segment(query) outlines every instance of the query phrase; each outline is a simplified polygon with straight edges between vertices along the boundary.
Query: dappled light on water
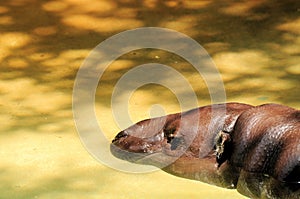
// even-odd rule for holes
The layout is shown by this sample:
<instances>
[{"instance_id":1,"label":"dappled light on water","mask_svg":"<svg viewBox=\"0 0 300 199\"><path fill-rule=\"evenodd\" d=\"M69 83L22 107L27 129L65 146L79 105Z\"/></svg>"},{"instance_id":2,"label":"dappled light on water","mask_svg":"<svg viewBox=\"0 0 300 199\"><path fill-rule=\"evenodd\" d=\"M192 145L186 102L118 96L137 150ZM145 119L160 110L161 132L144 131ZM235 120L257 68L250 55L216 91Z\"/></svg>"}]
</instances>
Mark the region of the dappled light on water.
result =
<instances>
[{"instance_id":1,"label":"dappled light on water","mask_svg":"<svg viewBox=\"0 0 300 199\"><path fill-rule=\"evenodd\" d=\"M175 177L161 171L144 174L127 174L106 167L91 157L80 142L73 120L72 109L72 90L77 71L91 50L101 42L117 33L130 29L150 26L174 29L192 37L208 51L216 65L224 82L228 101L236 101L253 105L271 102L279 103L299 108L300 89L300 12L295 1L271 1L267 0L235 2L230 0L221 2L212 0L198 1L171 0L167 1L99 0L95 1L75 0L15 0L2 2L0 8L0 25L1 29L0 40L0 150L0 192L2 198L114 198L117 194L118 198L217 198L245 198L235 191L218 188L198 182ZM113 62L101 78L96 94L96 102L95 107L98 120L104 121L103 129L107 138L112 139L119 130L111 111L111 97L114 87L122 75L136 66L148 63L161 63L172 67L183 75L196 93L199 105L211 104L211 100L204 80L186 60L169 52L151 49L143 49L127 53ZM140 87L129 99L129 112L134 122L147 118L151 114L157 116L164 113L173 113L181 110L177 100L172 92L165 87L153 84ZM158 108L156 112L151 112L153 105L160 105L163 109ZM173 81L170 76L165 82Z\"/></svg>"}]
</instances>

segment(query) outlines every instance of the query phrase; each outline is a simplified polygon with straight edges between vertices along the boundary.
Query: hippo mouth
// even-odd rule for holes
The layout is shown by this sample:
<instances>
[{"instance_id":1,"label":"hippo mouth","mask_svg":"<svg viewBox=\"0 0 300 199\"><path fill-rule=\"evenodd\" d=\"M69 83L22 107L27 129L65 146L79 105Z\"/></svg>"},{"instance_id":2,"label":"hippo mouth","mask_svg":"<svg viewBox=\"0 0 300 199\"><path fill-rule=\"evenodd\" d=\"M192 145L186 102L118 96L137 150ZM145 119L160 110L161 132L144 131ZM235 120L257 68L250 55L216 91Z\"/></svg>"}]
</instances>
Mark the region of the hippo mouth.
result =
<instances>
[{"instance_id":1,"label":"hippo mouth","mask_svg":"<svg viewBox=\"0 0 300 199\"><path fill-rule=\"evenodd\" d=\"M178 138L166 139L163 132L157 133L155 136L147 138L140 138L133 136L129 134L125 131L121 131L112 141L110 148L111 153L116 157L120 159L128 161L132 163L156 166L157 167L162 168L167 166L171 164L183 155L185 154L187 148L182 140Z\"/></svg>"},{"instance_id":2,"label":"hippo mouth","mask_svg":"<svg viewBox=\"0 0 300 199\"><path fill-rule=\"evenodd\" d=\"M144 158L149 154L144 153L140 153L130 152L123 149L122 149L116 145L112 143L110 146L110 150L113 155L118 158L124 160L134 163L135 163L139 160Z\"/></svg>"},{"instance_id":3,"label":"hippo mouth","mask_svg":"<svg viewBox=\"0 0 300 199\"><path fill-rule=\"evenodd\" d=\"M118 158L124 160L128 161L132 163L146 165L150 165L155 166L159 168L163 168L171 164L177 160L181 156L171 156L166 154L165 151L167 151L167 150L150 153L131 152L124 150L112 143L110 146L110 150L113 155Z\"/></svg>"}]
</instances>

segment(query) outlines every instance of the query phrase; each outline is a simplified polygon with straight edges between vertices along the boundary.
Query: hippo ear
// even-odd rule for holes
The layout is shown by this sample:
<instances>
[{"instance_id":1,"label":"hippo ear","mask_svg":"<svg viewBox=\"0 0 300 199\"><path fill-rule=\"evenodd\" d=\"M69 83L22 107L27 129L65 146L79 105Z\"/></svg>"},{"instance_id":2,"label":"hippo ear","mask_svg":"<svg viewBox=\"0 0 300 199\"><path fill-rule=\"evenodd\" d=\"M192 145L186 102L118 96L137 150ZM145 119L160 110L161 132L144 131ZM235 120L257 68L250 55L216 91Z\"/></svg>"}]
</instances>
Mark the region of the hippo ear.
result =
<instances>
[{"instance_id":1,"label":"hippo ear","mask_svg":"<svg viewBox=\"0 0 300 199\"><path fill-rule=\"evenodd\" d=\"M222 131L220 131L216 137L215 139L216 147L216 157L217 167L220 167L222 163L229 159L231 153L232 143L231 138L229 133Z\"/></svg>"}]
</instances>

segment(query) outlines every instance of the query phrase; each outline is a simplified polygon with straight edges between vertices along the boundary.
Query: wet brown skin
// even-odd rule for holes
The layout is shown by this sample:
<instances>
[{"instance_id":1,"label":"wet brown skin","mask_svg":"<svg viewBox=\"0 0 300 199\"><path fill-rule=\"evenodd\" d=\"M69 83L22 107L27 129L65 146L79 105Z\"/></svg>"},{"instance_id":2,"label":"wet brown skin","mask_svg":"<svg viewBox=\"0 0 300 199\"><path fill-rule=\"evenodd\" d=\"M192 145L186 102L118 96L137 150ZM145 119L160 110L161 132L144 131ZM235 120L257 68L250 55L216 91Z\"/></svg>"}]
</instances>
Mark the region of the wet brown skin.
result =
<instances>
[{"instance_id":1,"label":"wet brown skin","mask_svg":"<svg viewBox=\"0 0 300 199\"><path fill-rule=\"evenodd\" d=\"M233 141L231 157L229 159L229 164L241 169L237 187L238 191L244 195L253 198L300 198L300 111L286 106L275 104L266 104L248 110L241 114L237 121L231 137Z\"/></svg>"},{"instance_id":2,"label":"wet brown skin","mask_svg":"<svg viewBox=\"0 0 300 199\"><path fill-rule=\"evenodd\" d=\"M237 103L229 103L201 107L189 111L141 121L119 133L112 142L111 149L112 154L121 159L140 164L148 164L156 166L171 174L208 183L227 188L237 188L240 193L251 198L283 198L287 195L291 198L299 198L299 156L300 152L299 139L299 111L285 106L271 104L254 107L250 105Z\"/></svg>"}]
</instances>

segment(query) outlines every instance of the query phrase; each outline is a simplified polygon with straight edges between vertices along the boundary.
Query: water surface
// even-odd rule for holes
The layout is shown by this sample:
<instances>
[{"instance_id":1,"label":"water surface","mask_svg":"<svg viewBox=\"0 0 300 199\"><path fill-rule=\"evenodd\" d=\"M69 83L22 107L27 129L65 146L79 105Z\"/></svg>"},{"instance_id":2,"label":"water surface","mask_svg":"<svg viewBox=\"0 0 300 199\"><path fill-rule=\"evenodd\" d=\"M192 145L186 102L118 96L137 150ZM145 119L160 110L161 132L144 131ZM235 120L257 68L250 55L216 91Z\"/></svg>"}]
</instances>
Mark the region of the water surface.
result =
<instances>
[{"instance_id":1,"label":"water surface","mask_svg":"<svg viewBox=\"0 0 300 199\"><path fill-rule=\"evenodd\" d=\"M96 1L68 0L13 0L1 2L0 7L0 92L1 96L0 103L0 162L1 198L162 198L217 198L245 198L233 190L227 190L190 180L179 178L160 171L144 174L135 174L123 173L105 166L90 156L81 143L73 121L72 108L72 89L77 70L90 51L101 42L115 34L128 29L149 26L168 28L184 33L197 41L208 51L221 74L225 87L228 101L235 101L257 105L270 102L279 103L299 108L300 64L300 8L295 1L270 1L266 0L237 2L233 1L181 1L172 0L166 1L100 0ZM145 49L127 53L111 64L102 78L97 90L96 101L97 118L102 121L105 134L110 141L120 129L114 121L111 111L111 94L115 84L124 73L138 65L151 62L157 62L171 66L185 76L197 94L199 106L210 104L210 97L204 81L195 71L191 65L177 55L158 50ZM134 122L149 117L149 111L155 103L163 107L165 113L173 113L181 110L175 95L164 87L156 85L145 85L135 92L129 102L129 112ZM151 114L163 114L162 110Z\"/></svg>"}]
</instances>

